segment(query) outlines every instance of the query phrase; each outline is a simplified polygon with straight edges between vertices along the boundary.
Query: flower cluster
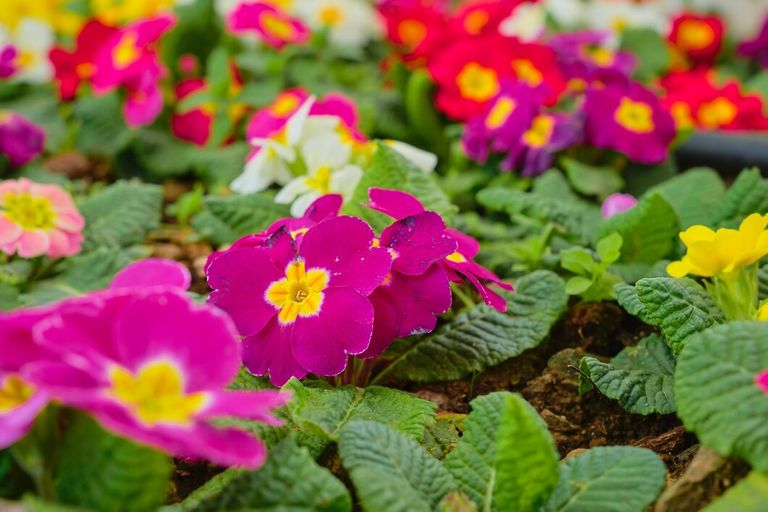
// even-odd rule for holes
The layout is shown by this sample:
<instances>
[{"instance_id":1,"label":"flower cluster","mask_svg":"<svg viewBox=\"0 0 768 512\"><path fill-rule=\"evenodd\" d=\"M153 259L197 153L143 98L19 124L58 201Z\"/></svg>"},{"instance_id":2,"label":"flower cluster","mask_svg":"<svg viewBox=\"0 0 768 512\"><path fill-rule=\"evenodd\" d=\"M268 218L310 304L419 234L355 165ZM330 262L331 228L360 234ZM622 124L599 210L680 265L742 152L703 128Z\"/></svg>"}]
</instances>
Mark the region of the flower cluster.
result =
<instances>
[{"instance_id":1,"label":"flower cluster","mask_svg":"<svg viewBox=\"0 0 768 512\"><path fill-rule=\"evenodd\" d=\"M11 180L0 182L0 251L11 256L17 253L21 258L30 258L45 255L51 258L59 258L76 254L80 251L83 240L82 232L85 222L77 210L69 194L56 185L48 185L36 184L24 178L17 181Z\"/></svg>"},{"instance_id":2,"label":"flower cluster","mask_svg":"<svg viewBox=\"0 0 768 512\"><path fill-rule=\"evenodd\" d=\"M230 186L238 193L259 192L274 183L284 186L274 199L279 203L292 204L291 213L300 217L314 200L325 194L338 193L348 200L363 175L363 167L374 147L358 129L358 116L354 102L339 94L331 94L318 101L302 89L292 89L281 92L272 104L254 114L247 127L246 134L250 143L255 147L246 164L244 171ZM391 141L392 148L399 151L425 171L432 171L437 162L435 156L403 143Z\"/></svg>"},{"instance_id":3,"label":"flower cluster","mask_svg":"<svg viewBox=\"0 0 768 512\"><path fill-rule=\"evenodd\" d=\"M452 296L449 283L470 280L488 304L500 310L506 310L506 301L487 286L493 283L507 290L512 289L491 272L473 261L480 248L475 240L447 227L437 213L428 210L414 197L399 191L370 189L370 208L392 217L394 221L378 235L362 219L338 215L343 199L337 195L326 195L316 200L301 219L281 219L263 233L245 237L223 252L213 254L205 267L212 293L209 300L231 316L243 337L243 356L246 367L257 375L269 375L274 385L282 385L292 377L301 378L309 373L328 376L337 375L346 368L349 356L372 358L382 353L395 339L434 330L437 316L450 309Z\"/></svg>"},{"instance_id":4,"label":"flower cluster","mask_svg":"<svg viewBox=\"0 0 768 512\"><path fill-rule=\"evenodd\" d=\"M217 464L256 467L265 461L266 451L259 439L239 429L215 427L213 420L225 417L247 418L273 425L280 425L270 411L285 404L290 396L278 391L226 391L226 386L234 379L240 364L240 347L232 322L216 308L196 304L184 294L191 278L185 267L166 260L144 260L126 268L116 277L109 289L42 308L25 310L0 315L0 447L6 447L25 435L39 412L51 401L85 411L110 431L177 456L207 459Z\"/></svg>"}]
</instances>

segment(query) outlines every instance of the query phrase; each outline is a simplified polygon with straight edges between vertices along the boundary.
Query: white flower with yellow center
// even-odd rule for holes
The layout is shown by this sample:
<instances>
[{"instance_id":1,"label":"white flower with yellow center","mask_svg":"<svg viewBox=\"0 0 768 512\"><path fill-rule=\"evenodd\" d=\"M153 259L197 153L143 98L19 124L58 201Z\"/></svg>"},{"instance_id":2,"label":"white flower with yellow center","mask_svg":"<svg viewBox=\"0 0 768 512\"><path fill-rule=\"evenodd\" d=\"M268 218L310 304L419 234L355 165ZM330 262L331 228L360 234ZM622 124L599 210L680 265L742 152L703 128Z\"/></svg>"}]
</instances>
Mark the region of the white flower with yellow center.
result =
<instances>
[{"instance_id":1,"label":"white flower with yellow center","mask_svg":"<svg viewBox=\"0 0 768 512\"><path fill-rule=\"evenodd\" d=\"M509 37L516 37L523 41L534 41L541 35L546 26L546 11L544 6L539 3L525 3L517 6L513 11L499 26L499 32L503 35Z\"/></svg>"},{"instance_id":2,"label":"white flower with yellow center","mask_svg":"<svg viewBox=\"0 0 768 512\"><path fill-rule=\"evenodd\" d=\"M312 30L327 30L331 44L342 46L362 47L371 39L380 36L382 29L379 19L371 3L366 0L296 0L290 10L303 20Z\"/></svg>"},{"instance_id":3,"label":"white flower with yellow center","mask_svg":"<svg viewBox=\"0 0 768 512\"><path fill-rule=\"evenodd\" d=\"M9 44L14 46L18 53L14 63L18 70L13 76L12 80L20 82L37 83L46 83L52 79L53 69L47 56L55 41L53 29L47 22L39 19L26 18L21 20L12 32L6 27L0 24L0 48Z\"/></svg>"},{"instance_id":4,"label":"white flower with yellow center","mask_svg":"<svg viewBox=\"0 0 768 512\"><path fill-rule=\"evenodd\" d=\"M682 3L678 0L647 0L641 3L637 3L630 1L604 0L592 0L587 3L584 13L584 19L590 28L612 30L618 34L628 28L647 28L655 30L665 35L670 26L670 16L680 10Z\"/></svg>"},{"instance_id":5,"label":"white flower with yellow center","mask_svg":"<svg viewBox=\"0 0 768 512\"><path fill-rule=\"evenodd\" d=\"M312 202L323 195L337 193L348 199L354 191L362 176L363 172L360 167L351 163L353 152L352 146L339 132L335 131L317 135L308 139L302 144L301 152L308 170L307 174L293 179L275 197L276 203L291 204L291 214L297 217L301 217Z\"/></svg>"}]
</instances>

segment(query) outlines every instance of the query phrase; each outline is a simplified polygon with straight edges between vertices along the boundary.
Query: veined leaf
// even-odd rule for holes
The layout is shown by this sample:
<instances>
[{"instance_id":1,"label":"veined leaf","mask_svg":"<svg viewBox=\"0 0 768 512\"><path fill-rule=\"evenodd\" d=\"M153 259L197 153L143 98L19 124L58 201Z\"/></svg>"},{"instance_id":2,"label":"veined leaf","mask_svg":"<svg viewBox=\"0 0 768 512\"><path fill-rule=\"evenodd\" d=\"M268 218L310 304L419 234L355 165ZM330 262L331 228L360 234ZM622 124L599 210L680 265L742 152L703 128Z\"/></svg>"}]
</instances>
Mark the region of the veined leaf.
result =
<instances>
[{"instance_id":1,"label":"veined leaf","mask_svg":"<svg viewBox=\"0 0 768 512\"><path fill-rule=\"evenodd\" d=\"M744 218L753 213L768 214L768 181L762 177L759 169L754 168L742 171L726 193L712 221L715 227L736 227Z\"/></svg>"},{"instance_id":2,"label":"veined leaf","mask_svg":"<svg viewBox=\"0 0 768 512\"><path fill-rule=\"evenodd\" d=\"M733 322L712 328L700 333L688 341L679 357L675 377L675 394L678 406L678 414L687 429L695 433L702 443L713 448L722 455L742 458L758 470L768 472L768 396L756 386L755 379L758 374L768 368L768 324L759 322Z\"/></svg>"},{"instance_id":3,"label":"veined leaf","mask_svg":"<svg viewBox=\"0 0 768 512\"><path fill-rule=\"evenodd\" d=\"M632 447L616 446L614 447L596 447L560 463L560 479L557 487L542 512L643 512L657 497L664 487L666 467L656 454L647 449Z\"/></svg>"},{"instance_id":4,"label":"veined leaf","mask_svg":"<svg viewBox=\"0 0 768 512\"><path fill-rule=\"evenodd\" d=\"M630 314L639 318L646 323L651 324L654 322L649 318L648 310L638 296L637 291L634 285L620 283L613 286L616 294L618 303Z\"/></svg>"},{"instance_id":5,"label":"veined leaf","mask_svg":"<svg viewBox=\"0 0 768 512\"><path fill-rule=\"evenodd\" d=\"M668 414L675 412L675 405L673 385L674 379L675 360L664 340L655 334L643 339L635 346L626 348L607 364L592 357L586 357L581 360L580 368L583 373L580 384L580 392L590 389L594 384L602 394L618 401L628 412L645 415L653 413Z\"/></svg>"},{"instance_id":6,"label":"veined leaf","mask_svg":"<svg viewBox=\"0 0 768 512\"><path fill-rule=\"evenodd\" d=\"M243 236L262 231L278 219L290 215L287 206L274 203L272 195L265 193L256 193L240 196L218 197L208 197L204 198L205 209L192 218L191 224L199 234L213 243L219 245L233 242Z\"/></svg>"},{"instance_id":7,"label":"veined leaf","mask_svg":"<svg viewBox=\"0 0 768 512\"><path fill-rule=\"evenodd\" d=\"M457 485L450 473L415 441L380 423L355 421L348 424L341 432L339 440L339 455L354 484L364 510L374 512L389 512L432 511L444 496L457 489Z\"/></svg>"},{"instance_id":8,"label":"veined leaf","mask_svg":"<svg viewBox=\"0 0 768 512\"><path fill-rule=\"evenodd\" d=\"M712 211L716 211L720 207L725 196L725 185L717 172L710 168L694 168L672 178L653 188L660 193L676 212L680 221L680 226L683 230L694 224L709 224L712 217Z\"/></svg>"},{"instance_id":9,"label":"veined leaf","mask_svg":"<svg viewBox=\"0 0 768 512\"><path fill-rule=\"evenodd\" d=\"M657 278L646 278L637 282L636 289L639 299L643 304L647 312L646 317L653 325L659 326L669 345L675 354L679 353L684 343L689 336L717 324L723 323L725 319L721 311L703 288L691 279Z\"/></svg>"},{"instance_id":10,"label":"veined leaf","mask_svg":"<svg viewBox=\"0 0 768 512\"><path fill-rule=\"evenodd\" d=\"M548 499L558 480L557 462L559 457L546 425L533 408L519 395L506 392L495 392L471 401L472 411L466 421L466 429L455 450L446 457L444 464L459 483L462 490L479 505L479 510L486 511L538 510Z\"/></svg>"},{"instance_id":11,"label":"veined leaf","mask_svg":"<svg viewBox=\"0 0 768 512\"><path fill-rule=\"evenodd\" d=\"M478 372L504 361L540 344L547 336L552 326L564 311L567 303L567 296L564 283L557 275L548 271L536 271L522 278L517 284L516 291L508 297L508 313L501 313L485 305L480 305L454 319L417 342L392 363L391 370L398 377L420 382L459 379L473 372Z\"/></svg>"},{"instance_id":12,"label":"veined leaf","mask_svg":"<svg viewBox=\"0 0 768 512\"><path fill-rule=\"evenodd\" d=\"M229 469L213 478L179 504L162 508L162 512L250 511L274 512L347 512L352 510L351 498L345 486L325 468L318 465L304 448L298 446L292 437L287 437L271 450L267 462L259 470L251 472L237 469Z\"/></svg>"}]
</instances>

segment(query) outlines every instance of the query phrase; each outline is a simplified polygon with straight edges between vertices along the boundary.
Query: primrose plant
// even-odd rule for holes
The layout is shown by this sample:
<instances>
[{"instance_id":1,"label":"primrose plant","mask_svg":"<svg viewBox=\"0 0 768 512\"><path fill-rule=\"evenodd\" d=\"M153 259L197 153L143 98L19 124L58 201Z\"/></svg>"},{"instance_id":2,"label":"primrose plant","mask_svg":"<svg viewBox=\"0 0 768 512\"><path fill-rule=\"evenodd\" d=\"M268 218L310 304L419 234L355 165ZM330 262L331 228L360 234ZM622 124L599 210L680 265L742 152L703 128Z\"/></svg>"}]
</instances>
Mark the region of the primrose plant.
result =
<instances>
[{"instance_id":1,"label":"primrose plant","mask_svg":"<svg viewBox=\"0 0 768 512\"><path fill-rule=\"evenodd\" d=\"M574 247L561 251L560 255L562 268L576 274L567 281L566 290L569 295L575 295L588 302L598 302L604 300L615 299L614 285L620 283L622 279L608 271L609 267L619 259L623 242L622 236L617 233L612 233L597 242L596 251L599 262L595 258L595 254L588 249L580 247Z\"/></svg>"}]
</instances>

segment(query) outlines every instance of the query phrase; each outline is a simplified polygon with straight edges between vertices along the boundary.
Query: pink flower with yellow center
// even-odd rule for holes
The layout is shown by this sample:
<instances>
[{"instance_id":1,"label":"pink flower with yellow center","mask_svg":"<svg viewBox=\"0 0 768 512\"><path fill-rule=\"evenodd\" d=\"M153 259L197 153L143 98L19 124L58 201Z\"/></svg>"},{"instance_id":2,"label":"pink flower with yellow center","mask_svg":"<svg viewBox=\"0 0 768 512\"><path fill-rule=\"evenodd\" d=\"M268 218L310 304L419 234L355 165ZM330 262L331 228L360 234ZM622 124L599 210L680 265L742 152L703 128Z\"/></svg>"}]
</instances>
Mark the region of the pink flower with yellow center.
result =
<instances>
[{"instance_id":1,"label":"pink flower with yellow center","mask_svg":"<svg viewBox=\"0 0 768 512\"><path fill-rule=\"evenodd\" d=\"M80 251L83 238L82 232L85 222L77 210L69 194L57 186L36 184L26 179L14 180L0 182L0 250L11 256L16 253L23 258L30 258L45 255L51 258L59 258L76 254Z\"/></svg>"},{"instance_id":2,"label":"pink flower with yellow center","mask_svg":"<svg viewBox=\"0 0 768 512\"><path fill-rule=\"evenodd\" d=\"M320 375L338 375L346 367L348 355L362 354L370 345L373 328L374 312L368 297L386 278L392 265L390 254L384 247L373 247L374 233L364 221L350 217L334 217L309 228L300 238L294 239L285 226L281 228L260 246L233 248L219 255L207 268L208 281L213 291L208 300L231 315L243 337L243 356L246 367L257 375L269 375L274 385L282 385L292 377L300 378L310 372Z\"/></svg>"},{"instance_id":3,"label":"pink flower with yellow center","mask_svg":"<svg viewBox=\"0 0 768 512\"><path fill-rule=\"evenodd\" d=\"M551 167L556 153L581 142L582 136L582 124L577 116L568 114L540 112L532 119L518 141L506 148L506 156L501 164L501 170L519 170L523 176L534 176L546 171Z\"/></svg>"},{"instance_id":4,"label":"pink flower with yellow center","mask_svg":"<svg viewBox=\"0 0 768 512\"><path fill-rule=\"evenodd\" d=\"M310 31L302 21L293 17L271 4L264 2L246 2L239 5L228 15L227 22L229 30L236 34L246 34L253 33L268 45L278 49L288 44L300 44L305 42L309 39Z\"/></svg>"},{"instance_id":5,"label":"pink flower with yellow center","mask_svg":"<svg viewBox=\"0 0 768 512\"><path fill-rule=\"evenodd\" d=\"M591 88L587 91L584 105L586 138L589 143L596 147L620 151L633 160L645 164L657 164L663 162L668 156L669 147L676 135L675 123L672 117L661 105L657 96L639 84L633 83L626 87L615 85L611 85L600 88Z\"/></svg>"},{"instance_id":6,"label":"pink flower with yellow center","mask_svg":"<svg viewBox=\"0 0 768 512\"><path fill-rule=\"evenodd\" d=\"M452 282L463 283L465 279L471 282L485 302L499 311L506 311L507 307L506 301L503 297L492 290L487 283L493 284L507 291L513 290L512 286L500 280L498 276L486 268L474 261L480 250L479 243L473 238L457 230L450 228L446 228L447 235L455 241L457 249L439 262ZM398 220L417 215L426 211L422 203L412 195L399 191L373 188L369 190L370 203L369 207Z\"/></svg>"},{"instance_id":7,"label":"pink flower with yellow center","mask_svg":"<svg viewBox=\"0 0 768 512\"><path fill-rule=\"evenodd\" d=\"M256 468L266 459L266 449L259 439L237 428L218 428L213 421L228 417L254 419L270 425L281 425L270 411L285 404L290 395L273 391L229 391L225 389L239 371L240 345L233 325L226 315L212 307L193 303L179 286L188 285L188 273L173 263L154 260L140 263L122 273L110 289L60 303L33 327L34 342L52 355L30 363L22 374L35 387L44 391L59 403L86 411L108 430L179 457L204 458L216 464Z\"/></svg>"}]
</instances>

